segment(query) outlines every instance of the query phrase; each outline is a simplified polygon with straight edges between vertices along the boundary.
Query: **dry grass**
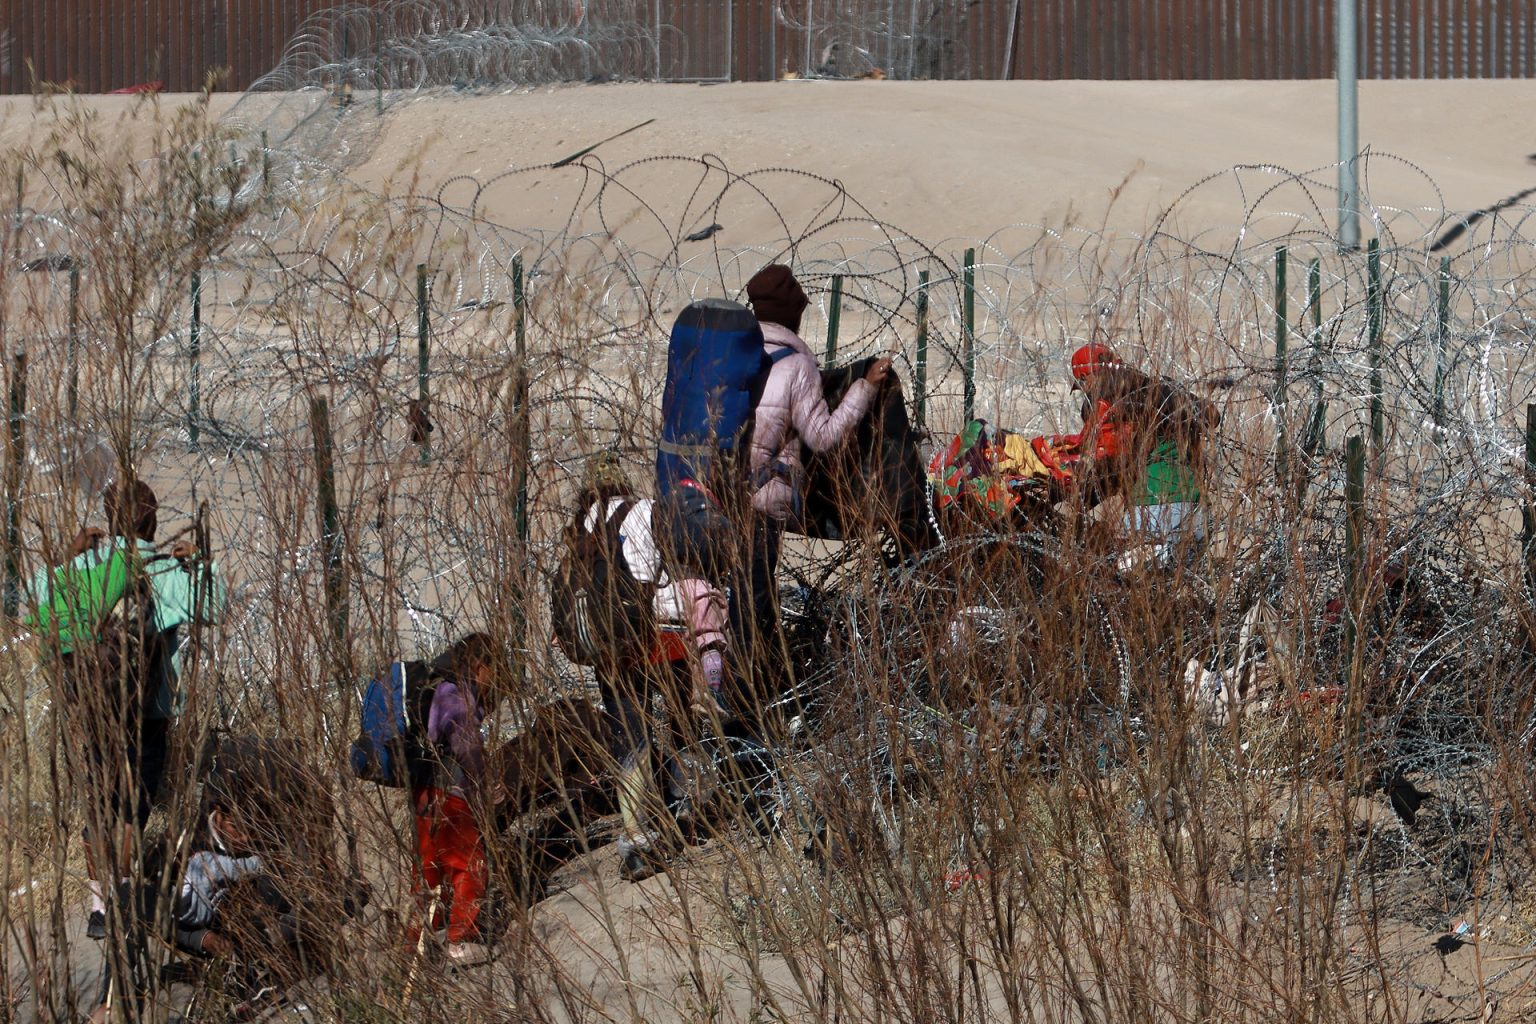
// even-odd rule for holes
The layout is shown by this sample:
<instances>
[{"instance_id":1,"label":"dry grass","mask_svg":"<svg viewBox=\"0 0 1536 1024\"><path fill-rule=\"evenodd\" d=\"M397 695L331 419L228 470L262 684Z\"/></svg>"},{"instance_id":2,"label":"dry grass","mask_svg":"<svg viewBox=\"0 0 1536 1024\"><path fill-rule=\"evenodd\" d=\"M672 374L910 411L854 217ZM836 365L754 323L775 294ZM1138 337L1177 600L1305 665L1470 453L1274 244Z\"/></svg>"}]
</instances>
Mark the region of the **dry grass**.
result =
<instances>
[{"instance_id":1,"label":"dry grass","mask_svg":"<svg viewBox=\"0 0 1536 1024\"><path fill-rule=\"evenodd\" d=\"M1353 651L1323 622L1342 581L1338 455L1320 458L1302 499L1275 486L1271 421L1245 415L1268 385L1266 355L1214 341L1211 306L1160 300L1208 279L1200 261L1155 271L1090 247L1092 281L1066 271L1058 239L1040 250L1039 307L1059 271L1059 293L1143 294L1155 332L1122 304L1099 328L1186 367L1241 374L1227 396L1215 554L1188 571L1117 576L1070 530L1056 555L952 544L940 561L892 578L866 550L833 574L837 610L810 638L833 713L819 733L779 751L780 830L767 837L723 800L713 837L641 886L617 881L610 822L597 822L529 903L513 831L493 842L505 905L495 966L456 973L404 946L414 837L404 799L346 778L357 682L389 657L426 651L450 634L487 627L514 647L527 691L493 725L511 735L528 706L584 685L544 642L542 580L572 473L589 450L617 447L642 479L659 388L656 342L682 292L660 272L628 292L606 241L539 258L526 313L527 361L517 362L517 309L470 307L469 270L505 260L495 231L416 201L408 167L395 197L366 196L342 185L263 188L254 162L226 158L232 141L197 111L138 110L134 160L111 127L66 104L46 146L0 155L0 181L23 177L32 214L0 220L0 332L7 368L28 353L27 459L9 464L24 578L90 520L101 476L132 466L160 489L167 534L208 499L219 563L235 583L232 612L190 663L180 749L194 752L217 730L284 736L298 745L312 790L335 800L336 849L297 868L317 897L337 893L349 834L375 899L357 920L325 923L341 954L294 991L306 1009L278 1015L344 1022L419 1020L1409 1021L1517 1016L1530 1006L1530 819L1531 613L1507 531L1508 477L1449 478L1479 439L1510 425L1510 412L1468 407L1434 454L1399 443L1371 497L1363 603L1381 609ZM73 787L53 724L54 681L33 643L18 635L0 656L1 857L9 895L0 917L0 1019L61 1019L92 1003L100 956L80 938L79 824L101 818ZM1272 600L1264 693L1219 721L1184 686L1188 660L1232 648L1257 586ZM327 603L308 410L320 396L330 402L347 603L343 636ZM404 402L415 395L413 267L431 254L434 280L431 458L405 441ZM66 415L67 331L59 274L21 273L12 252L40 239L82 260L80 412ZM206 286L200 446L188 451L186 295L197 267ZM1383 569L1407 551L1437 588L1435 615L1393 600ZM1335 351L1324 375L1335 436L1358 423L1359 385ZM1396 768L1436 795L1411 826L1391 815L1379 778ZM176 799L150 829L175 839L192 824L195 783L181 776ZM1002 366L1044 361L1017 327L996 349ZM1219 298L1213 316L1258 317L1258 289ZM156 987L145 1017L181 1012L193 990ZM935 370L934 419L952 421L953 375ZM1440 954L1431 944L1465 919L1477 941ZM807 577L835 551L807 544L789 558ZM529 539L518 533L515 480L530 478ZM219 1019L219 978L208 976L196 1019ZM1392 400L1395 428L1410 433L1407 391Z\"/></svg>"}]
</instances>

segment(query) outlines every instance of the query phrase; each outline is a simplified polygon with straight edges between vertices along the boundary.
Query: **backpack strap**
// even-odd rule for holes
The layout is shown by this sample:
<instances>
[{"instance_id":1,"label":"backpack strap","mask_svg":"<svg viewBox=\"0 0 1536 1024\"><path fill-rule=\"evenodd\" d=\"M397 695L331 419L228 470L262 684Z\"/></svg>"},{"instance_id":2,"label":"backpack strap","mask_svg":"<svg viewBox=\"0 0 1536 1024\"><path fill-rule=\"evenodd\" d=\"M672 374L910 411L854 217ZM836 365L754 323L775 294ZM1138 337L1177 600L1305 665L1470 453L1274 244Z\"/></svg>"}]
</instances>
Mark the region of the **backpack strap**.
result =
<instances>
[{"instance_id":1,"label":"backpack strap","mask_svg":"<svg viewBox=\"0 0 1536 1024\"><path fill-rule=\"evenodd\" d=\"M622 501L614 511L608 515L603 525L605 543L609 558L617 568L633 580L633 574L623 553L623 543L622 528L629 515L638 504L638 499L629 498Z\"/></svg>"}]
</instances>

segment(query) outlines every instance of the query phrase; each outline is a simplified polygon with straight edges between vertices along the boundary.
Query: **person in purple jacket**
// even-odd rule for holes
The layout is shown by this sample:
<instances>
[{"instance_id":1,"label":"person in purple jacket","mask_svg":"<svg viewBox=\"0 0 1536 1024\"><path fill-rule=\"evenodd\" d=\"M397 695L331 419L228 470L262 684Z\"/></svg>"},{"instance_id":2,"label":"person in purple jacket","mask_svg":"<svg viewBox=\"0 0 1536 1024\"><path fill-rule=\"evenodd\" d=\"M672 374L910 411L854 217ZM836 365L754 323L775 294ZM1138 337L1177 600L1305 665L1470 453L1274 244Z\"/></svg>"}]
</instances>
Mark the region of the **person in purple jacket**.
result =
<instances>
[{"instance_id":1,"label":"person in purple jacket","mask_svg":"<svg viewBox=\"0 0 1536 1024\"><path fill-rule=\"evenodd\" d=\"M489 709L502 698L497 667L502 661L493 639L477 632L459 639L432 664L435 685L426 726L431 754L412 790L416 818L420 877L428 894L440 893L447 912L447 953L450 960L464 966L486 962L491 953L483 942L478 920L488 875L485 847L479 821L494 799L494 783L486 777L486 758L481 726Z\"/></svg>"}]
</instances>

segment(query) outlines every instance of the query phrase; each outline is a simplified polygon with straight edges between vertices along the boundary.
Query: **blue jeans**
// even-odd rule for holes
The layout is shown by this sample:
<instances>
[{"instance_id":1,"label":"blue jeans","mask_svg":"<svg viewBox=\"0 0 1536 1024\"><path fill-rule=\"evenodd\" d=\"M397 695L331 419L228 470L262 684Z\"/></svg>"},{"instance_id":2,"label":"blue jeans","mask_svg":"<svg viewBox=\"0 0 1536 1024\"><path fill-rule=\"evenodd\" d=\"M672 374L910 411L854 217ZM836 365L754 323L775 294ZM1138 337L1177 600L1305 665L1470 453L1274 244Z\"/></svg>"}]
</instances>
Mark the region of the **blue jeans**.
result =
<instances>
[{"instance_id":1,"label":"blue jeans","mask_svg":"<svg viewBox=\"0 0 1536 1024\"><path fill-rule=\"evenodd\" d=\"M1209 517L1200 502L1180 502L1160 505L1133 506L1125 515L1123 526L1134 545L1156 545L1155 559L1162 565L1186 564L1195 559L1204 548L1209 535Z\"/></svg>"}]
</instances>

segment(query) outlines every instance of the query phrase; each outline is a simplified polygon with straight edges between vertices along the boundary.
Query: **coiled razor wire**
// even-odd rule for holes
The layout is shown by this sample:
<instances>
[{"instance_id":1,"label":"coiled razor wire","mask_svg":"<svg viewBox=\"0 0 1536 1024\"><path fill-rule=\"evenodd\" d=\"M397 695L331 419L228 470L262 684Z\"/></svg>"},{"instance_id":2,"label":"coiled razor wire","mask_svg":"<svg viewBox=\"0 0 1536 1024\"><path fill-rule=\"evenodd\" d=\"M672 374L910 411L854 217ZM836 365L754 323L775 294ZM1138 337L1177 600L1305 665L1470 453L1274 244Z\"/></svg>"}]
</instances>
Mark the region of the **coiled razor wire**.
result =
<instances>
[{"instance_id":1,"label":"coiled razor wire","mask_svg":"<svg viewBox=\"0 0 1536 1024\"><path fill-rule=\"evenodd\" d=\"M315 486L308 400L330 400L355 616L391 651L432 648L506 600L508 580L553 569L555 534L585 453L602 448L622 453L637 483L647 477L671 320L687 302L711 295L741 299L746 279L766 262L790 262L814 300L802 332L815 347L823 341L832 277L843 279L841 359L892 351L909 389L916 375L918 273L928 272L927 418L938 444L959 428L965 344L961 250L976 248L973 348L979 414L1025 434L1072 430L1078 419L1064 384L1067 353L1088 340L1108 341L1129 361L1188 382L1224 410L1217 502L1237 552L1293 535L1306 549L1312 612L1342 577L1344 437L1368 434L1374 364L1387 426L1379 473L1385 556L1421 564L1444 614L1436 631L1403 656L1419 688L1457 666L1510 663L1516 553L1506 512L1531 497L1523 462L1523 407L1535 393L1532 209L1514 206L1469 226L1443 271L1431 244L1455 220L1426 174L1419 208L1364 208L1381 253L1383 306L1378 350L1369 333L1367 260L1333 244L1334 169L1235 168L1193 186L1144 237L1035 224L1005 225L986 238L923 240L876 216L832 179L788 168L737 171L716 157L664 156L610 167L597 158L451 181L430 195L369 197L304 147L260 149L235 126L233 154L217 154L230 188L198 201L240 211L240 229L203 263L197 450L190 451L189 299L161 291L148 300L177 310L138 355L154 369L130 396L132 449L163 492L168 523L206 497L238 583L224 661L229 714L270 700L272 675L304 641L274 631L275 610L311 603L324 559L308 502ZM112 465L108 423L115 366L90 340L108 336L90 257L80 261L81 416L55 416L69 372L68 274L46 270L49 257L86 251L90 225L58 189L17 217L17 257L41 270L9 276L8 334L27 337L32 390L24 538L37 551L42 508L66 506L82 516ZM529 478L533 542L524 564L486 523L507 524L516 423L509 405L519 318L526 330L533 430ZM1415 712L1431 720L1394 752L1410 769L1450 780L1494 756L1490 739L1461 720L1436 722L1432 706ZM432 435L427 462L409 438L405 405L416 393L415 264L428 266ZM491 211L537 178L576 196L562 225L537 229L497 223ZM1294 451L1313 426L1321 444L1297 465L1311 484L1304 513L1285 518L1273 467L1280 430ZM1289 253L1287 388L1277 378L1275 260L1280 245ZM1175 232L1183 202L1229 208L1232 226L1184 239ZM768 225L750 247L732 248L702 229L721 223ZM526 653L539 678L558 676L563 663L533 640ZM1367 198L1373 167L1414 168L1375 153L1360 164ZM1302 269L1316 264L1318 304L1310 308ZM513 291L513 267L521 266L527 305Z\"/></svg>"}]
</instances>

